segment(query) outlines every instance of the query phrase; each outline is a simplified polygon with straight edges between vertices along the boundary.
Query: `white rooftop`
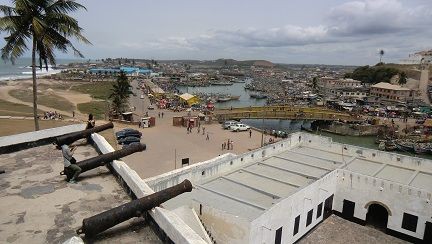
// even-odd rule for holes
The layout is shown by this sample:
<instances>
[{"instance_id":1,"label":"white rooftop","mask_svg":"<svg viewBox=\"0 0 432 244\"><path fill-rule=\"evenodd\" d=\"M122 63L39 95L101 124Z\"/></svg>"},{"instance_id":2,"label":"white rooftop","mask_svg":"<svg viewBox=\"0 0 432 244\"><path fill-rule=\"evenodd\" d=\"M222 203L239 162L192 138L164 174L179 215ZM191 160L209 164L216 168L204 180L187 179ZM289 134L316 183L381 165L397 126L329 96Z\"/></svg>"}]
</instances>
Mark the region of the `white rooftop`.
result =
<instances>
[{"instance_id":1,"label":"white rooftop","mask_svg":"<svg viewBox=\"0 0 432 244\"><path fill-rule=\"evenodd\" d=\"M164 206L170 209L174 209L178 206L194 201L216 208L233 215L242 217L251 221L255 219L276 203L305 187L330 172L339 168L361 174L386 180L432 192L432 161L421 159L423 163L419 163L417 168L412 164L400 159L398 155L384 152L379 152L392 158L392 161L385 157L378 157L370 158L357 153L362 150L374 151L365 148L345 150L335 149L335 147L341 148L341 144L335 143L325 144L303 142L292 148L264 158L258 159L239 168L215 176L194 184L195 188L191 193L184 194L167 202ZM417 158L400 155L408 160L417 160ZM324 138L317 136L310 136L314 138Z\"/></svg>"}]
</instances>

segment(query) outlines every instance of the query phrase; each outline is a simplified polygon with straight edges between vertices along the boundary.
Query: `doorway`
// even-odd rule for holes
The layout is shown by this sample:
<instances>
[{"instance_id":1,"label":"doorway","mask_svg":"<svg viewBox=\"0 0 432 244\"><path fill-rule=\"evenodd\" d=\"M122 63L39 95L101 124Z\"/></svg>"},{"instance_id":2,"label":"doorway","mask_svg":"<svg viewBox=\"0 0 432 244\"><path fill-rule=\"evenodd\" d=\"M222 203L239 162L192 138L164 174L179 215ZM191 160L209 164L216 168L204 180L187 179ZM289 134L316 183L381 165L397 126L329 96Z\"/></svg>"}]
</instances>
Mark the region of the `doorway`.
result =
<instances>
[{"instance_id":1,"label":"doorway","mask_svg":"<svg viewBox=\"0 0 432 244\"><path fill-rule=\"evenodd\" d=\"M324 207L324 214L323 219L325 219L329 217L332 213L333 196L335 195L331 195L330 197L325 200Z\"/></svg>"},{"instance_id":2,"label":"doorway","mask_svg":"<svg viewBox=\"0 0 432 244\"><path fill-rule=\"evenodd\" d=\"M366 225L373 226L373 227L382 231L385 232L387 228L388 218L389 214L386 208L380 204L376 203L374 203L369 205L368 210L366 217Z\"/></svg>"},{"instance_id":3,"label":"doorway","mask_svg":"<svg viewBox=\"0 0 432 244\"><path fill-rule=\"evenodd\" d=\"M427 221L425 227L424 240L423 238L424 243L432 243L432 223Z\"/></svg>"},{"instance_id":4,"label":"doorway","mask_svg":"<svg viewBox=\"0 0 432 244\"><path fill-rule=\"evenodd\" d=\"M342 217L349 220L353 219L354 216L355 204L354 202L345 199L344 198L343 203Z\"/></svg>"}]
</instances>

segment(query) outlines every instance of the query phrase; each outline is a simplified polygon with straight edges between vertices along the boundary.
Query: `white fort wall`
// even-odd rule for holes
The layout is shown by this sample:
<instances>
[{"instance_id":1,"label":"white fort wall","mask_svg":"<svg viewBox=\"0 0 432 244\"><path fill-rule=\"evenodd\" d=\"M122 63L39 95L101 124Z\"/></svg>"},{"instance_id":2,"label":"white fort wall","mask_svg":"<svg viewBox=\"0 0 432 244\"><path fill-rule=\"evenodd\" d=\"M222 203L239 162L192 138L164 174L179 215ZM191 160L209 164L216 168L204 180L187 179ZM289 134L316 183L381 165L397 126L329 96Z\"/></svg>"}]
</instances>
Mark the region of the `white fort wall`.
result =
<instances>
[{"instance_id":1,"label":"white fort wall","mask_svg":"<svg viewBox=\"0 0 432 244\"><path fill-rule=\"evenodd\" d=\"M321 149L327 151L333 152L339 154L343 153L348 164L348 159L352 156L347 156L349 155L356 156L362 159L373 161L378 161L393 165L411 169L416 170L420 170L428 172L432 172L432 160L425 159L416 157L403 155L394 153L371 149L355 146L348 144L337 143L332 141L332 138L326 137L305 133L303 133L302 137L302 141L303 145Z\"/></svg>"},{"instance_id":2,"label":"white fort wall","mask_svg":"<svg viewBox=\"0 0 432 244\"><path fill-rule=\"evenodd\" d=\"M355 202L354 217L361 220L366 220L367 206L372 203L377 202L387 207L392 212L388 219L387 228L422 240L426 221L429 221L432 214L431 193L414 187L356 173L343 169L338 169L331 172L278 203L269 209L251 223L221 210L204 205L201 218L206 225L214 220L219 221L210 227L206 226L216 239L224 243L246 243L244 238L249 238L247 243L275 243L276 230L282 227L281 243L292 243L296 241L309 231L323 219L325 200L334 194L332 205L334 211L342 212L344 199ZM422 171L432 172L432 161L428 160L338 143L333 142L331 138L304 133L293 133L285 140L238 156L226 155L145 180L153 190L161 190L176 184L184 179L190 179L194 183L201 182L244 166L255 161L290 149L297 146L309 146L344 155L348 165L352 156L366 160L384 162L389 164ZM412 232L401 228L403 213L419 216L416 232ZM231 226L236 229L250 231L247 235L238 236L240 240L234 239L235 235L224 235L227 227L219 223ZM295 219L300 214L300 221L297 233L293 236ZM307 214L313 208L312 223L306 227ZM317 219L317 207L321 203L323 204L322 215ZM199 213L199 203L194 201L192 205Z\"/></svg>"},{"instance_id":3,"label":"white fort wall","mask_svg":"<svg viewBox=\"0 0 432 244\"><path fill-rule=\"evenodd\" d=\"M280 141L252 151L243 154L237 155L231 153L225 154L207 161L201 162L162 174L161 175L145 179L145 182L155 191L159 191L180 183L186 178L195 184L211 178L240 168L248 164L269 156L277 154L299 145L299 140L298 138L301 133L292 133L286 140Z\"/></svg>"},{"instance_id":4,"label":"white fort wall","mask_svg":"<svg viewBox=\"0 0 432 244\"><path fill-rule=\"evenodd\" d=\"M251 230L249 243L275 243L276 230L282 227L281 243L292 243L299 239L316 225L323 220L324 212L324 204L325 200L335 193L336 189L337 174L336 171L332 171L316 181L276 204L276 205L269 209L262 215L256 219L251 224ZM300 216L300 221L298 227L298 233L294 234L295 217ZM306 227L307 215L310 210L313 210L312 217L312 222ZM317 211L319 203L322 203L322 209L321 216L317 218Z\"/></svg>"},{"instance_id":5,"label":"white fort wall","mask_svg":"<svg viewBox=\"0 0 432 244\"><path fill-rule=\"evenodd\" d=\"M362 220L366 220L366 216L369 204L377 202L387 208L390 212L388 218L387 228L416 238L423 239L426 221L431 221L432 210L431 199L431 193L420 189L360 174L345 170L338 169L337 187L333 204L333 209L339 212L343 212L343 203L344 199L355 202L354 217ZM401 228L402 224L403 213L406 213L418 216L418 220L416 232L414 232Z\"/></svg>"},{"instance_id":6,"label":"white fort wall","mask_svg":"<svg viewBox=\"0 0 432 244\"><path fill-rule=\"evenodd\" d=\"M250 221L241 217L233 215L224 211L205 204L201 203L194 199L192 203L193 208L202 212L197 212L198 216L202 221L206 230L210 232L213 239L218 243L242 244L249 243L250 225Z\"/></svg>"}]
</instances>

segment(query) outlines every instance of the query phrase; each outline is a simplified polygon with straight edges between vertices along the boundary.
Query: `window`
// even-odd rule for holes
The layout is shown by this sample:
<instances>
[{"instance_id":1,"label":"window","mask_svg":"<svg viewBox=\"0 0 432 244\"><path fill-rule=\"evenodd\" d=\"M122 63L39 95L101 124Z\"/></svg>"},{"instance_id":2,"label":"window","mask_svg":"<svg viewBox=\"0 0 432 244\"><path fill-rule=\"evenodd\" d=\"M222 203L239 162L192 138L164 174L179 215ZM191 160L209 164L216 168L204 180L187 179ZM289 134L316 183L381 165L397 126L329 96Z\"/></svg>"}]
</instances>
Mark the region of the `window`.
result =
<instances>
[{"instance_id":1,"label":"window","mask_svg":"<svg viewBox=\"0 0 432 244\"><path fill-rule=\"evenodd\" d=\"M297 234L299 230L300 216L300 215L295 218L294 229L293 235L296 235Z\"/></svg>"},{"instance_id":2,"label":"window","mask_svg":"<svg viewBox=\"0 0 432 244\"><path fill-rule=\"evenodd\" d=\"M407 213L404 213L403 216L402 224L402 228L413 232L416 232L417 225L418 219L418 217Z\"/></svg>"},{"instance_id":3,"label":"window","mask_svg":"<svg viewBox=\"0 0 432 244\"><path fill-rule=\"evenodd\" d=\"M318 206L317 211L316 219L317 217L317 219L321 217L322 213L322 209L323 203L320 203Z\"/></svg>"},{"instance_id":4,"label":"window","mask_svg":"<svg viewBox=\"0 0 432 244\"><path fill-rule=\"evenodd\" d=\"M282 227L280 227L280 228L276 230L275 240L275 244L281 244L282 231Z\"/></svg>"},{"instance_id":5,"label":"window","mask_svg":"<svg viewBox=\"0 0 432 244\"><path fill-rule=\"evenodd\" d=\"M313 209L312 209L308 212L307 216L306 227L310 225L312 222L313 213Z\"/></svg>"}]
</instances>

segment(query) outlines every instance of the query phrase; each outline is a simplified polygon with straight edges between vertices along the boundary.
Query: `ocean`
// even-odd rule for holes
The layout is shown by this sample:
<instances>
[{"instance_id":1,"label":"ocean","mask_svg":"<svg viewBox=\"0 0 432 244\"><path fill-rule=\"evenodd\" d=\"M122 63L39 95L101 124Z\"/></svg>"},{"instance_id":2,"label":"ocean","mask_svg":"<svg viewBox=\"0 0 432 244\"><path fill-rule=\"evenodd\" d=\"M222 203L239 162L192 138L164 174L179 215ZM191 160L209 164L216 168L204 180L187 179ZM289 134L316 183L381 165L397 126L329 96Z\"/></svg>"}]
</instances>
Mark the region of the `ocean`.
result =
<instances>
[{"instance_id":1,"label":"ocean","mask_svg":"<svg viewBox=\"0 0 432 244\"><path fill-rule=\"evenodd\" d=\"M26 79L31 78L31 74L23 74L23 72L31 72L31 67L30 69L31 62L31 58L21 58L16 61L15 65L12 65L11 62L4 62L2 59L0 62L0 82L9 80ZM66 64L74 62L84 62L84 60L82 59L57 59L57 64Z\"/></svg>"}]
</instances>

